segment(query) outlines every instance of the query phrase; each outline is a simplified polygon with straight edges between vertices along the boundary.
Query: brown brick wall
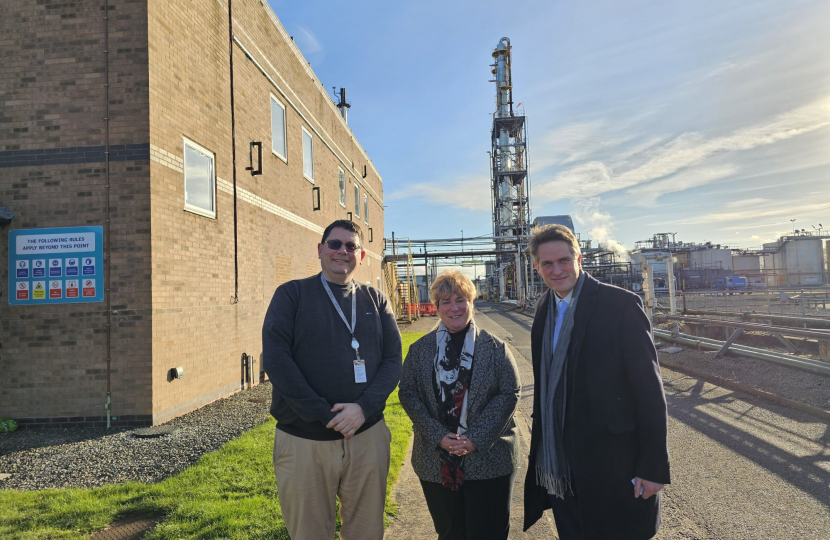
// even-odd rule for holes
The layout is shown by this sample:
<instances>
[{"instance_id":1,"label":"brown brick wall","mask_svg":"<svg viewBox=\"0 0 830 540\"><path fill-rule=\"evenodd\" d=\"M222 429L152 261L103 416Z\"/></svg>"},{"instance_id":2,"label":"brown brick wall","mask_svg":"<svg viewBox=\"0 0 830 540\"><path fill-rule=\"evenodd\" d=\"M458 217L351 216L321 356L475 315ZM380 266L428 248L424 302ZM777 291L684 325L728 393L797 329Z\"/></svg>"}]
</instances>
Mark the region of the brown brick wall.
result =
<instances>
[{"instance_id":1,"label":"brown brick wall","mask_svg":"<svg viewBox=\"0 0 830 540\"><path fill-rule=\"evenodd\" d=\"M5 2L0 40L0 112L0 201L19 213L0 237L0 339L0 415L31 421L58 417L67 425L89 418L101 418L106 400L106 311L103 303L32 306L8 306L8 229L105 225L107 191L103 152L89 150L105 145L104 51L104 2L64 2L41 0L37 2ZM135 419L150 413L150 262L149 159L119 160L111 164L111 191L112 305L119 312L112 317L112 414ZM114 147L149 143L145 9L141 1L111 0L109 25L110 77L110 142ZM76 156L97 156L73 163L49 164L44 152ZM23 152L33 152L26 158L24 167L11 162Z\"/></svg>"},{"instance_id":2,"label":"brown brick wall","mask_svg":"<svg viewBox=\"0 0 830 540\"><path fill-rule=\"evenodd\" d=\"M355 172L367 162L336 110L328 105L320 84L313 80L259 0L234 1L235 34L252 55L289 96L307 121L287 102L238 45L234 46L234 84L237 174L237 224L239 279L238 303L230 303L234 292L233 196L226 191L233 181L230 120L230 89L227 4L206 0L195 2L151 2L149 7L150 139L156 158L151 164L153 219L153 417L158 422L239 388L242 353L254 355L261 370L261 324L276 285L319 272L316 248L323 227L354 209L351 182L347 187L347 209L339 206L338 167L345 168L314 131L321 133ZM216 220L184 211L182 173L183 135L214 153L218 180ZM270 99L273 94L286 106L287 160L271 153ZM314 134L315 184L302 177L302 127ZM247 170L249 141L263 142L263 175L252 176ZM373 200L371 226L378 231L369 249L381 254L382 206ZM361 270L359 280L375 282L380 273L379 260ZM368 182L378 200L382 195L381 181L369 163ZM168 381L167 371L174 366L184 367L184 379ZM312 211L312 190L315 186L321 189L321 211ZM274 215L273 205L296 216Z\"/></svg>"},{"instance_id":3,"label":"brown brick wall","mask_svg":"<svg viewBox=\"0 0 830 540\"><path fill-rule=\"evenodd\" d=\"M234 45L237 181L238 299L234 301L234 204L230 186L233 181L227 4L211 0L110 0L110 142L123 154L111 167L112 267L112 412L126 421L158 423L239 389L242 353L254 355L261 370L261 324L275 287L286 281L319 272L316 246L325 225L354 211L353 183L371 195L370 222L375 240L366 247L377 256L383 251L382 181L317 80L266 6L258 0L234 1L235 34L279 89ZM107 190L102 161L51 164L20 152L97 148L104 144L103 2L13 2L0 37L0 94L4 105L0 117L0 186L4 202L20 213L10 228L103 225ZM0 306L1 349L0 416L28 419L28 425L76 424L100 421L106 388L106 313L104 304L10 307L4 297ZM217 183L215 219L184 211L183 136L214 152ZM286 105L287 160L271 154L270 95ZM302 177L302 127L314 135L315 184ZM263 175L253 177L246 171L249 140L263 141ZM369 255L357 277L376 286L381 263ZM347 171L346 208L339 205L338 168ZM6 284L8 235L2 234L0 278ZM312 210L312 189L320 188L321 210ZM183 379L168 378L172 367L184 367Z\"/></svg>"},{"instance_id":4,"label":"brown brick wall","mask_svg":"<svg viewBox=\"0 0 830 540\"><path fill-rule=\"evenodd\" d=\"M290 280L291 278L291 258L289 257L277 255L275 258L275 283L277 286Z\"/></svg>"}]
</instances>

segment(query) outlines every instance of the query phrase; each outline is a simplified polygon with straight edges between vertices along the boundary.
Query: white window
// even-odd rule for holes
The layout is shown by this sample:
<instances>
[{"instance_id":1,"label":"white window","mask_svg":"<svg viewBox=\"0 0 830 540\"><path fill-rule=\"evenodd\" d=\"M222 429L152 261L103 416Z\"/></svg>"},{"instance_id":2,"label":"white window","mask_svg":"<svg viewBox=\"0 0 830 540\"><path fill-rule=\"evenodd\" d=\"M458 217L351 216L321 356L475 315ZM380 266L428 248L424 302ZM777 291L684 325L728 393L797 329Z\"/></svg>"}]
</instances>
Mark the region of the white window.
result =
<instances>
[{"instance_id":1,"label":"white window","mask_svg":"<svg viewBox=\"0 0 830 540\"><path fill-rule=\"evenodd\" d=\"M283 161L287 161L286 136L286 117L285 106L281 104L272 94L271 99L271 121L272 149L273 153L280 157Z\"/></svg>"},{"instance_id":2,"label":"white window","mask_svg":"<svg viewBox=\"0 0 830 540\"><path fill-rule=\"evenodd\" d=\"M184 143L184 177L185 199L184 209L204 216L216 218L215 193L216 184L215 179L214 156L212 152L185 138Z\"/></svg>"},{"instance_id":3,"label":"white window","mask_svg":"<svg viewBox=\"0 0 830 540\"><path fill-rule=\"evenodd\" d=\"M354 211L355 217L360 217L360 192L359 187L355 182L354 189Z\"/></svg>"},{"instance_id":4,"label":"white window","mask_svg":"<svg viewBox=\"0 0 830 540\"><path fill-rule=\"evenodd\" d=\"M314 183L314 174L313 151L313 139L310 133L309 133L302 127L303 141L303 176L312 183Z\"/></svg>"},{"instance_id":5,"label":"white window","mask_svg":"<svg viewBox=\"0 0 830 540\"><path fill-rule=\"evenodd\" d=\"M346 183L345 174L342 169L338 169L339 171L339 191L340 197L339 201L341 206L346 207Z\"/></svg>"},{"instance_id":6,"label":"white window","mask_svg":"<svg viewBox=\"0 0 830 540\"><path fill-rule=\"evenodd\" d=\"M368 195L364 194L363 202L364 208L364 219L365 223L369 224L369 208Z\"/></svg>"}]
</instances>

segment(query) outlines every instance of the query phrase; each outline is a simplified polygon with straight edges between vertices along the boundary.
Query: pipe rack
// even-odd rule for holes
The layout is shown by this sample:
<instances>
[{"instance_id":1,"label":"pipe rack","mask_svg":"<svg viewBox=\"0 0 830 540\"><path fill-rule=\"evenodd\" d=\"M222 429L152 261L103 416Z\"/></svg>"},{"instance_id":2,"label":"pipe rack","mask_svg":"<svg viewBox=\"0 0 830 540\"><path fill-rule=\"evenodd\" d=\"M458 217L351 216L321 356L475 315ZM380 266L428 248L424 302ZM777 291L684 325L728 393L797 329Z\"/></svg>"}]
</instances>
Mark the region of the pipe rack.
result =
<instances>
[{"instance_id":1,"label":"pipe rack","mask_svg":"<svg viewBox=\"0 0 830 540\"><path fill-rule=\"evenodd\" d=\"M830 341L830 331L814 329L807 329L788 327L781 327L755 323L702 318L678 315L661 315L662 318L687 322L696 322L704 324L734 328L741 328L745 330L756 331L768 333L778 333L796 337Z\"/></svg>"},{"instance_id":2,"label":"pipe rack","mask_svg":"<svg viewBox=\"0 0 830 540\"><path fill-rule=\"evenodd\" d=\"M807 372L830 377L830 364L802 358L792 355L776 353L741 345L729 344L729 350L738 355L770 362ZM724 348L727 342L681 334L674 335L669 331L654 329L653 336L662 340L699 348L718 351Z\"/></svg>"},{"instance_id":3,"label":"pipe rack","mask_svg":"<svg viewBox=\"0 0 830 540\"><path fill-rule=\"evenodd\" d=\"M830 328L830 319L767 314L747 312L747 313L704 310L684 310L683 313L687 315L710 315L726 317L741 318L745 320L765 320L779 322L785 322L795 324L812 324L819 327L825 327ZM669 311L669 308L662 306L655 306L654 310L663 311Z\"/></svg>"}]
</instances>

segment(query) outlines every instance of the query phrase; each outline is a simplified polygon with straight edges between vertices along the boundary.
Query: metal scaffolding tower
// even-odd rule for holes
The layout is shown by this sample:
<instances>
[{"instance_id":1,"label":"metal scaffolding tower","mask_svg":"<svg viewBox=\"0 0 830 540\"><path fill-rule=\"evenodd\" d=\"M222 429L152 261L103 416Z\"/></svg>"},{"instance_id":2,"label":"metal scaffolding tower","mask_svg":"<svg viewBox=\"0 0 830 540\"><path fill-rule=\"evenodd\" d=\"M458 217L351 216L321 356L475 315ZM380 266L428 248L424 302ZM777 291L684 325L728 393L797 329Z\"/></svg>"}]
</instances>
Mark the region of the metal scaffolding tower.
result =
<instances>
[{"instance_id":1,"label":"metal scaffolding tower","mask_svg":"<svg viewBox=\"0 0 830 540\"><path fill-rule=\"evenodd\" d=\"M493 227L497 251L510 253L499 257L495 270L498 275L498 297L503 300L513 300L523 303L527 301L528 279L533 270L527 249L526 239L531 231L530 183L527 174L527 154L525 116L514 114L512 97L511 50L510 40L504 36L492 53L495 63L491 65L496 85L496 104L491 135L491 189L493 209Z\"/></svg>"}]
</instances>

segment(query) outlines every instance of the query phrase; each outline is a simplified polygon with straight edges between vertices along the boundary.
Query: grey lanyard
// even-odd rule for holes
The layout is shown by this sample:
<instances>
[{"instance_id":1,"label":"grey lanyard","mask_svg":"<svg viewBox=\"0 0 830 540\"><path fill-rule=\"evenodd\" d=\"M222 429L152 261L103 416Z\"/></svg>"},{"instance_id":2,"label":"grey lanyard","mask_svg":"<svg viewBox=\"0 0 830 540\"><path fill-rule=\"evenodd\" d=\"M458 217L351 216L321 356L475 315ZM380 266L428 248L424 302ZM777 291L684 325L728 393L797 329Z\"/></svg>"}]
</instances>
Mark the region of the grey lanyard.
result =
<instances>
[{"instance_id":1,"label":"grey lanyard","mask_svg":"<svg viewBox=\"0 0 830 540\"><path fill-rule=\"evenodd\" d=\"M351 343L351 347L355 350L356 358L360 360L359 351L358 353L359 344L354 335L354 331L356 326L356 287L352 281L352 292L351 321L351 325L347 320L339 304L333 294L323 273L321 273L321 279L324 287L329 297L341 319L342 319L352 337Z\"/></svg>"}]
</instances>

